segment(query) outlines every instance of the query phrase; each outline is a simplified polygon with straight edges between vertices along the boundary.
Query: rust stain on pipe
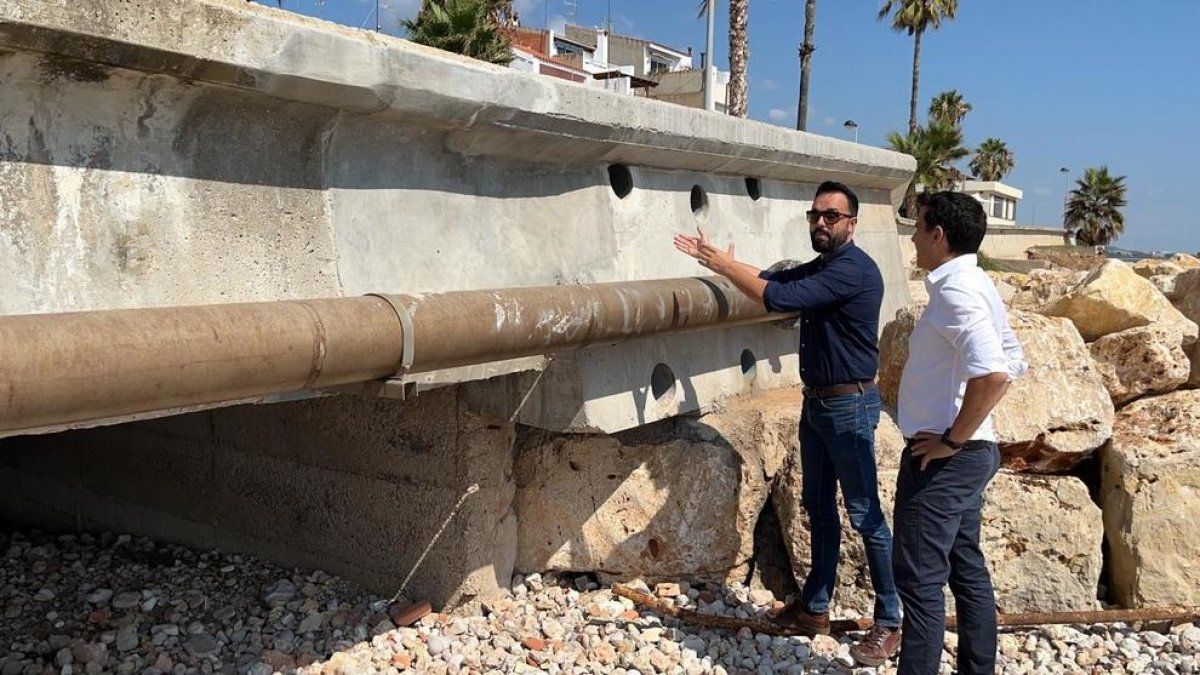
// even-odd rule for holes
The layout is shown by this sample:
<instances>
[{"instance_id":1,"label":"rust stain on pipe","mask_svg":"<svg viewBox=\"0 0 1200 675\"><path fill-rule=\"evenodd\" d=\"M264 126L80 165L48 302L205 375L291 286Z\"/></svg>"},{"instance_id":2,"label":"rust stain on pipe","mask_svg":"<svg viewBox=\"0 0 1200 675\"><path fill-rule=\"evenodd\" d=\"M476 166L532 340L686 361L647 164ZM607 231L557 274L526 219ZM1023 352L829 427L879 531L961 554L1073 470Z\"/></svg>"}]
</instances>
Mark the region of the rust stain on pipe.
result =
<instances>
[{"instance_id":1,"label":"rust stain on pipe","mask_svg":"<svg viewBox=\"0 0 1200 675\"><path fill-rule=\"evenodd\" d=\"M415 296L400 295L9 316L0 317L0 433L51 427L386 378L395 374L404 356L411 356L413 373L615 343L636 336L777 319L722 279L688 278L650 281L455 292ZM414 351L403 355L404 334L394 304L407 308L413 323Z\"/></svg>"}]
</instances>

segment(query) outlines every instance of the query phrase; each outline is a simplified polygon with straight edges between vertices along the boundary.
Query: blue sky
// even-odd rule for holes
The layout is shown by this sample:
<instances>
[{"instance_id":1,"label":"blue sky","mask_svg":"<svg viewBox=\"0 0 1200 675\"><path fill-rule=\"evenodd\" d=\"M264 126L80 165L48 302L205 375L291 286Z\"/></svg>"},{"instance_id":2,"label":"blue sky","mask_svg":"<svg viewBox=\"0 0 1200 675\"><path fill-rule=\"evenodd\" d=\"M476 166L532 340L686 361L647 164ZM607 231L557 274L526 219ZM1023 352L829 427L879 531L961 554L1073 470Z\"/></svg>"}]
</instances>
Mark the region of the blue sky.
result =
<instances>
[{"instance_id":1,"label":"blue sky","mask_svg":"<svg viewBox=\"0 0 1200 675\"><path fill-rule=\"evenodd\" d=\"M974 107L964 124L966 142L973 147L989 135L1004 139L1016 155L1017 168L1005 181L1025 191L1017 216L1019 224L1056 225L1061 223L1065 179L1059 167L1069 167L1072 184L1085 167L1107 165L1113 173L1127 177L1126 233L1117 243L1125 248L1200 251L1200 87L1200 0L961 0L958 18L924 39L921 65L920 104L923 115L932 94L956 88ZM874 0L818 0L808 131L847 139L851 135L841 124L848 118L859 123L859 142L884 146L887 131L906 129L911 78L912 40L874 18L881 3ZM750 117L794 128L799 72L797 49L803 30L803 0L751 0L750 5ZM575 11L562 0L515 0L525 25L559 24L574 11L578 24L603 26L610 6L614 31L702 52L705 26L696 16L697 0L575 0ZM285 8L355 26L374 27L374 0L284 0ZM413 16L420 0L380 0L384 32L398 33L397 18ZM727 0L718 0L716 66L727 69Z\"/></svg>"}]
</instances>

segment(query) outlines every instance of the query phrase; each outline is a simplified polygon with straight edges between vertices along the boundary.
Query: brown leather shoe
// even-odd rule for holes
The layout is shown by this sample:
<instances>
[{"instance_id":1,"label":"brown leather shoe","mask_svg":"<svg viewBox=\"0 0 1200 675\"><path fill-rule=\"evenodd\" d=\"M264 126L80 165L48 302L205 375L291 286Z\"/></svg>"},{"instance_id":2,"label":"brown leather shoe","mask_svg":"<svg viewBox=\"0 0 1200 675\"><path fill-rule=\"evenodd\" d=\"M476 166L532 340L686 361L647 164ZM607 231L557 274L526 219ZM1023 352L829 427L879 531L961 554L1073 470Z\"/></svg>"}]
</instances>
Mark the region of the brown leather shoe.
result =
<instances>
[{"instance_id":1,"label":"brown leather shoe","mask_svg":"<svg viewBox=\"0 0 1200 675\"><path fill-rule=\"evenodd\" d=\"M818 614L809 613L798 599L771 617L772 621L806 636L825 635L830 634L830 621L828 613Z\"/></svg>"},{"instance_id":2,"label":"brown leather shoe","mask_svg":"<svg viewBox=\"0 0 1200 675\"><path fill-rule=\"evenodd\" d=\"M863 639L850 649L850 654L859 665L877 667L896 654L900 646L901 640L901 632L899 628L890 628L875 624Z\"/></svg>"}]
</instances>

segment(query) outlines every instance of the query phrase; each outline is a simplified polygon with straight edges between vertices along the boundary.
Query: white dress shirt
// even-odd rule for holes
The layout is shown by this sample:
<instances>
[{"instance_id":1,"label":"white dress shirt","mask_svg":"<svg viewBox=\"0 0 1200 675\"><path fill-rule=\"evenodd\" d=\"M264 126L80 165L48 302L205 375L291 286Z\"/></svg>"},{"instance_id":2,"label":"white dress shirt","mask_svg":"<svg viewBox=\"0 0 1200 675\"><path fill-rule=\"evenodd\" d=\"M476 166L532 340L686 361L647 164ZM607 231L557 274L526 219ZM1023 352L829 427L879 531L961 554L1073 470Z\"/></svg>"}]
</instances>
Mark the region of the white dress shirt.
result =
<instances>
[{"instance_id":1,"label":"white dress shirt","mask_svg":"<svg viewBox=\"0 0 1200 675\"><path fill-rule=\"evenodd\" d=\"M1023 375L1028 367L1020 344L1008 323L1006 309L992 281L978 265L976 254L954 257L929 273L925 280L930 300L909 338L909 355L902 374L898 402L898 424L904 436L910 438L923 431L940 434L952 426L961 408L968 380L994 373L1006 373L1011 381ZM995 432L990 414L969 439L995 441Z\"/></svg>"}]
</instances>

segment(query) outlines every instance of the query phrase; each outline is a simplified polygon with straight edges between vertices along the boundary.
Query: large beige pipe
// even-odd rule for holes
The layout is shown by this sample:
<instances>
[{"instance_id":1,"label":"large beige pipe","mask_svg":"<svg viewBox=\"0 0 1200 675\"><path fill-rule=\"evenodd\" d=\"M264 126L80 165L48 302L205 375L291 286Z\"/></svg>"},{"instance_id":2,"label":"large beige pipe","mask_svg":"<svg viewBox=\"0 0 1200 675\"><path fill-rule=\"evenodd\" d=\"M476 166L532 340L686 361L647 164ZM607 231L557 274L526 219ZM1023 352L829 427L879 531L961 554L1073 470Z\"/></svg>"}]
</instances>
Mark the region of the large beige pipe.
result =
<instances>
[{"instance_id":1,"label":"large beige pipe","mask_svg":"<svg viewBox=\"0 0 1200 675\"><path fill-rule=\"evenodd\" d=\"M421 296L357 297L296 301L100 311L0 317L0 434L54 427L380 379L394 374L403 361L415 372L556 352L648 334L774 319L724 280L691 278L657 281L445 293ZM406 309L411 318L413 350L403 359L401 319Z\"/></svg>"}]
</instances>

